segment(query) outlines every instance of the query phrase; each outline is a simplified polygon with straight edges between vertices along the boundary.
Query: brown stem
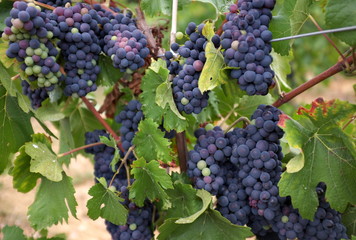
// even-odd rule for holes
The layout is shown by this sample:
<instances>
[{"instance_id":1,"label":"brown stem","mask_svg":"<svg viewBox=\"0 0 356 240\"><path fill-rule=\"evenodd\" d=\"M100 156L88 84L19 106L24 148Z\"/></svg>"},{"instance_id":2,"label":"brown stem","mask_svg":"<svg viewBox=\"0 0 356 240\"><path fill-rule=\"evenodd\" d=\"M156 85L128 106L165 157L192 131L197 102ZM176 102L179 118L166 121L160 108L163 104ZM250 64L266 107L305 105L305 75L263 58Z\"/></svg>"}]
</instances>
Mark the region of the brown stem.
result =
<instances>
[{"instance_id":1,"label":"brown stem","mask_svg":"<svg viewBox=\"0 0 356 240\"><path fill-rule=\"evenodd\" d=\"M356 118L356 115L352 116L350 120L343 126L342 130L345 130L347 126L353 122Z\"/></svg>"},{"instance_id":2,"label":"brown stem","mask_svg":"<svg viewBox=\"0 0 356 240\"><path fill-rule=\"evenodd\" d=\"M188 154L186 142L186 136L184 131L180 133L177 133L176 136L176 142L177 146L179 163L181 173L182 172L186 172L187 170L187 160Z\"/></svg>"},{"instance_id":3,"label":"brown stem","mask_svg":"<svg viewBox=\"0 0 356 240\"><path fill-rule=\"evenodd\" d=\"M76 148L64 153L58 154L57 157L60 158L71 154L84 149L100 145L105 144L101 142L97 142L95 143L94 143L86 145Z\"/></svg>"},{"instance_id":4,"label":"brown stem","mask_svg":"<svg viewBox=\"0 0 356 240\"><path fill-rule=\"evenodd\" d=\"M346 58L345 57L341 52L333 41L328 35L324 33L325 34L322 34L329 42L334 48L338 53L340 55L344 62L346 62ZM323 31L323 30L317 22L312 15L309 15L309 17L313 23L318 29L319 31Z\"/></svg>"},{"instance_id":5,"label":"brown stem","mask_svg":"<svg viewBox=\"0 0 356 240\"><path fill-rule=\"evenodd\" d=\"M11 77L11 80L15 80L19 78L20 76L20 74L16 74L15 76Z\"/></svg>"},{"instance_id":6,"label":"brown stem","mask_svg":"<svg viewBox=\"0 0 356 240\"><path fill-rule=\"evenodd\" d=\"M137 27L143 32L147 39L148 47L152 52L154 56L155 57L157 57L159 55L163 55L164 51L159 47L157 46L156 41L152 33L152 29L148 26L143 12L140 6L136 8L137 20Z\"/></svg>"},{"instance_id":7,"label":"brown stem","mask_svg":"<svg viewBox=\"0 0 356 240\"><path fill-rule=\"evenodd\" d=\"M232 129L235 125L242 121L246 123L247 125L251 123L249 119L245 117L241 117L239 118L230 125L225 131L225 133L226 133Z\"/></svg>"},{"instance_id":8,"label":"brown stem","mask_svg":"<svg viewBox=\"0 0 356 240\"><path fill-rule=\"evenodd\" d=\"M315 85L343 70L345 66L344 66L342 61L338 62L334 65L322 73L318 75L312 79L304 83L290 92L280 97L274 104L273 102L273 106L278 107L279 107L285 103L288 102L295 97L305 91L309 89ZM353 56L350 56L346 58L346 63L350 64L350 66L353 62Z\"/></svg>"},{"instance_id":9,"label":"brown stem","mask_svg":"<svg viewBox=\"0 0 356 240\"><path fill-rule=\"evenodd\" d=\"M37 1L33 1L33 3L37 5L50 10L54 10L55 8L55 7L42 3ZM32 1L27 1L30 2Z\"/></svg>"},{"instance_id":10,"label":"brown stem","mask_svg":"<svg viewBox=\"0 0 356 240\"><path fill-rule=\"evenodd\" d=\"M111 186L115 178L119 173L121 169L125 164L129 156L133 150L134 148L134 146L131 146L128 150L124 157L115 173L112 178L109 184L109 188ZM129 174L128 177L130 177ZM128 183L129 185L129 182Z\"/></svg>"},{"instance_id":11,"label":"brown stem","mask_svg":"<svg viewBox=\"0 0 356 240\"><path fill-rule=\"evenodd\" d=\"M94 115L98 120L111 135L112 135L116 142L119 148L122 152L126 152L125 151L122 146L120 140L120 138L115 132L101 116L99 113L86 97L83 97L81 98L87 107Z\"/></svg>"}]
</instances>

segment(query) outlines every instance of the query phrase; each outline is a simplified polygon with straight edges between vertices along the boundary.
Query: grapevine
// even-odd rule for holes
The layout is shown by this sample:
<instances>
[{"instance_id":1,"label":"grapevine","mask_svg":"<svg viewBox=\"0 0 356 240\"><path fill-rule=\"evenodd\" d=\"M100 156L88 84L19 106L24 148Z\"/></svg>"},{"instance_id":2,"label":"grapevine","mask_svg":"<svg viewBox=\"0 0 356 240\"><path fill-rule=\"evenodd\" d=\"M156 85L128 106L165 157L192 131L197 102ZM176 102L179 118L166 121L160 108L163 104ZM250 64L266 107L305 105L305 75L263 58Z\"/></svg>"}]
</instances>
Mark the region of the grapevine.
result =
<instances>
[{"instance_id":1,"label":"grapevine","mask_svg":"<svg viewBox=\"0 0 356 240\"><path fill-rule=\"evenodd\" d=\"M354 15L356 4L353 0L313 2L269 0L209 1L116 1L68 0L10 1L0 2L0 54L0 143L2 147L0 174L11 176L12 188L21 193L34 194L33 202L27 209L25 224L7 219L6 212L1 216L0 235L4 240L17 239L72 239L70 234L54 235L52 225L67 224L70 216L93 224L93 229L103 229L108 236L98 236L89 230L85 238L121 240L218 239L236 240L245 239L290 240L355 239L356 200L355 105L353 100L327 99L327 94L322 92L310 101L297 96L313 88L328 86L328 93L336 92L334 83L347 77L355 81L356 40ZM87 161L80 171L88 177L85 211L78 202L78 177L69 170L80 154ZM318 84L342 72L324 86ZM6 179L0 176L0 187L7 184ZM325 55L322 62L318 61L321 54ZM36 120L43 131L38 131ZM314 74L310 80L303 79ZM101 217L102 222L93 222Z\"/></svg>"}]
</instances>

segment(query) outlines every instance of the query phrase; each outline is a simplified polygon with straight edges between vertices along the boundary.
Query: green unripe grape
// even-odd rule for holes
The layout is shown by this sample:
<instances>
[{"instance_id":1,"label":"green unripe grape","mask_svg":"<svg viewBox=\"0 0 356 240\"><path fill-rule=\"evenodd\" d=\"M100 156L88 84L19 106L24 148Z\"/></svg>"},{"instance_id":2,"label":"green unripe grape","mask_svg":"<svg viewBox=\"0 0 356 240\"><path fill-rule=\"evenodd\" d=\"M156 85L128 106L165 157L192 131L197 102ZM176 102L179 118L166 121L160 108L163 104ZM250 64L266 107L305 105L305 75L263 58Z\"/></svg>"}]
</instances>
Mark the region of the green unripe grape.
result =
<instances>
[{"instance_id":1,"label":"green unripe grape","mask_svg":"<svg viewBox=\"0 0 356 240\"><path fill-rule=\"evenodd\" d=\"M37 80L39 84L44 84L46 80L44 77L39 77Z\"/></svg>"},{"instance_id":2,"label":"green unripe grape","mask_svg":"<svg viewBox=\"0 0 356 240\"><path fill-rule=\"evenodd\" d=\"M46 38L42 38L38 40L42 43L45 43L49 40Z\"/></svg>"},{"instance_id":3,"label":"green unripe grape","mask_svg":"<svg viewBox=\"0 0 356 240\"><path fill-rule=\"evenodd\" d=\"M187 98L183 97L181 100L181 104L186 105L190 102L189 101Z\"/></svg>"},{"instance_id":4,"label":"green unripe grape","mask_svg":"<svg viewBox=\"0 0 356 240\"><path fill-rule=\"evenodd\" d=\"M110 58L112 59L110 60L114 60L115 55L113 53Z\"/></svg>"},{"instance_id":5,"label":"green unripe grape","mask_svg":"<svg viewBox=\"0 0 356 240\"><path fill-rule=\"evenodd\" d=\"M137 229L137 225L134 223L129 225L130 230L134 231L135 230Z\"/></svg>"},{"instance_id":6,"label":"green unripe grape","mask_svg":"<svg viewBox=\"0 0 356 240\"><path fill-rule=\"evenodd\" d=\"M46 78L50 78L54 76L53 72L50 72L46 75L45 76Z\"/></svg>"},{"instance_id":7,"label":"green unripe grape","mask_svg":"<svg viewBox=\"0 0 356 240\"><path fill-rule=\"evenodd\" d=\"M28 3L28 6L35 7L37 6L33 3Z\"/></svg>"},{"instance_id":8,"label":"green unripe grape","mask_svg":"<svg viewBox=\"0 0 356 240\"><path fill-rule=\"evenodd\" d=\"M49 82L52 84L57 84L58 82L58 78L54 76L53 77L49 79Z\"/></svg>"},{"instance_id":9,"label":"green unripe grape","mask_svg":"<svg viewBox=\"0 0 356 240\"><path fill-rule=\"evenodd\" d=\"M269 230L270 228L270 226L268 225L264 225L263 228L265 230Z\"/></svg>"},{"instance_id":10,"label":"green unripe grape","mask_svg":"<svg viewBox=\"0 0 356 240\"><path fill-rule=\"evenodd\" d=\"M37 83L38 87L44 87L44 84L42 83L38 83L40 82Z\"/></svg>"},{"instance_id":11,"label":"green unripe grape","mask_svg":"<svg viewBox=\"0 0 356 240\"><path fill-rule=\"evenodd\" d=\"M94 66L98 64L97 63L95 59L92 59L91 62Z\"/></svg>"},{"instance_id":12,"label":"green unripe grape","mask_svg":"<svg viewBox=\"0 0 356 240\"><path fill-rule=\"evenodd\" d=\"M40 49L45 50L47 50L47 48L44 43L40 43Z\"/></svg>"},{"instance_id":13,"label":"green unripe grape","mask_svg":"<svg viewBox=\"0 0 356 240\"><path fill-rule=\"evenodd\" d=\"M40 57L43 59L46 59L48 57L48 53L45 51L43 51Z\"/></svg>"},{"instance_id":14,"label":"green unripe grape","mask_svg":"<svg viewBox=\"0 0 356 240\"><path fill-rule=\"evenodd\" d=\"M41 55L43 51L41 48L38 48L34 50L35 55L41 56Z\"/></svg>"},{"instance_id":15,"label":"green unripe grape","mask_svg":"<svg viewBox=\"0 0 356 240\"><path fill-rule=\"evenodd\" d=\"M18 30L15 26L11 26L11 30L13 34L16 34L20 33L19 28Z\"/></svg>"},{"instance_id":16,"label":"green unripe grape","mask_svg":"<svg viewBox=\"0 0 356 240\"><path fill-rule=\"evenodd\" d=\"M41 72L41 67L37 65L36 64L33 68L33 72L36 74L42 73Z\"/></svg>"},{"instance_id":17,"label":"green unripe grape","mask_svg":"<svg viewBox=\"0 0 356 240\"><path fill-rule=\"evenodd\" d=\"M27 66L31 66L35 63L34 62L32 58L33 57L26 57L25 59L25 63Z\"/></svg>"},{"instance_id":18,"label":"green unripe grape","mask_svg":"<svg viewBox=\"0 0 356 240\"><path fill-rule=\"evenodd\" d=\"M44 77L45 76L41 73L40 73L36 76L40 77Z\"/></svg>"},{"instance_id":19,"label":"green unripe grape","mask_svg":"<svg viewBox=\"0 0 356 240\"><path fill-rule=\"evenodd\" d=\"M246 35L246 31L244 30L240 30L240 31L242 35Z\"/></svg>"},{"instance_id":20,"label":"green unripe grape","mask_svg":"<svg viewBox=\"0 0 356 240\"><path fill-rule=\"evenodd\" d=\"M116 192L116 187L112 185L108 188L108 189L113 192Z\"/></svg>"},{"instance_id":21,"label":"green unripe grape","mask_svg":"<svg viewBox=\"0 0 356 240\"><path fill-rule=\"evenodd\" d=\"M26 50L26 54L29 56L33 56L34 54L34 50L30 47L29 46Z\"/></svg>"},{"instance_id":22,"label":"green unripe grape","mask_svg":"<svg viewBox=\"0 0 356 240\"><path fill-rule=\"evenodd\" d=\"M287 223L289 220L288 216L283 216L281 219L281 220L283 223Z\"/></svg>"},{"instance_id":23,"label":"green unripe grape","mask_svg":"<svg viewBox=\"0 0 356 240\"><path fill-rule=\"evenodd\" d=\"M55 73L55 76L59 77L63 74L59 71Z\"/></svg>"},{"instance_id":24,"label":"green unripe grape","mask_svg":"<svg viewBox=\"0 0 356 240\"><path fill-rule=\"evenodd\" d=\"M23 35L25 39L30 39L30 34L26 33L23 34Z\"/></svg>"},{"instance_id":25,"label":"green unripe grape","mask_svg":"<svg viewBox=\"0 0 356 240\"><path fill-rule=\"evenodd\" d=\"M207 166L206 162L204 160L200 160L197 164L197 168L200 170L202 170L206 168Z\"/></svg>"},{"instance_id":26,"label":"green unripe grape","mask_svg":"<svg viewBox=\"0 0 356 240\"><path fill-rule=\"evenodd\" d=\"M79 98L79 95L76 93L75 93L71 95L73 96L71 97L75 98Z\"/></svg>"},{"instance_id":27,"label":"green unripe grape","mask_svg":"<svg viewBox=\"0 0 356 240\"><path fill-rule=\"evenodd\" d=\"M50 81L45 81L44 86L46 87L50 87L52 85Z\"/></svg>"},{"instance_id":28,"label":"green unripe grape","mask_svg":"<svg viewBox=\"0 0 356 240\"><path fill-rule=\"evenodd\" d=\"M84 74L84 69L78 69L78 74L80 75Z\"/></svg>"},{"instance_id":29,"label":"green unripe grape","mask_svg":"<svg viewBox=\"0 0 356 240\"><path fill-rule=\"evenodd\" d=\"M27 67L25 70L26 75L31 76L29 75L33 75L33 71L32 67Z\"/></svg>"},{"instance_id":30,"label":"green unripe grape","mask_svg":"<svg viewBox=\"0 0 356 240\"><path fill-rule=\"evenodd\" d=\"M53 32L48 31L47 34L47 38L49 39L53 38Z\"/></svg>"},{"instance_id":31,"label":"green unripe grape","mask_svg":"<svg viewBox=\"0 0 356 240\"><path fill-rule=\"evenodd\" d=\"M184 36L185 35L181 32L177 32L176 35L177 40L178 39L182 39Z\"/></svg>"},{"instance_id":32,"label":"green unripe grape","mask_svg":"<svg viewBox=\"0 0 356 240\"><path fill-rule=\"evenodd\" d=\"M17 35L13 34L8 37L10 41L15 42L16 40L16 36Z\"/></svg>"},{"instance_id":33,"label":"green unripe grape","mask_svg":"<svg viewBox=\"0 0 356 240\"><path fill-rule=\"evenodd\" d=\"M71 32L74 34L74 33L78 33L80 31L76 28L72 28Z\"/></svg>"},{"instance_id":34,"label":"green unripe grape","mask_svg":"<svg viewBox=\"0 0 356 240\"><path fill-rule=\"evenodd\" d=\"M3 32L1 38L6 41L10 40L9 39L9 36L6 34L4 33L6 32Z\"/></svg>"},{"instance_id":35,"label":"green unripe grape","mask_svg":"<svg viewBox=\"0 0 356 240\"><path fill-rule=\"evenodd\" d=\"M24 39L23 34L19 33L20 34L16 34L16 38L19 40L23 40Z\"/></svg>"},{"instance_id":36,"label":"green unripe grape","mask_svg":"<svg viewBox=\"0 0 356 240\"><path fill-rule=\"evenodd\" d=\"M211 170L209 168L206 168L202 169L202 175L205 176L209 176L211 174Z\"/></svg>"},{"instance_id":37,"label":"green unripe grape","mask_svg":"<svg viewBox=\"0 0 356 240\"><path fill-rule=\"evenodd\" d=\"M41 8L41 7L36 5L35 8L39 11L43 10Z\"/></svg>"},{"instance_id":38,"label":"green unripe grape","mask_svg":"<svg viewBox=\"0 0 356 240\"><path fill-rule=\"evenodd\" d=\"M88 82L87 80L87 84L90 88L93 84L93 83L90 79Z\"/></svg>"},{"instance_id":39,"label":"green unripe grape","mask_svg":"<svg viewBox=\"0 0 356 240\"><path fill-rule=\"evenodd\" d=\"M235 40L237 41L233 41L231 44L231 48L235 50L236 52L238 49L238 47L239 41Z\"/></svg>"},{"instance_id":40,"label":"green unripe grape","mask_svg":"<svg viewBox=\"0 0 356 240\"><path fill-rule=\"evenodd\" d=\"M113 36L112 35L111 40L116 41L117 40L117 36Z\"/></svg>"},{"instance_id":41,"label":"green unripe grape","mask_svg":"<svg viewBox=\"0 0 356 240\"><path fill-rule=\"evenodd\" d=\"M214 125L210 123L205 126L205 130L207 130L208 131L213 129L214 127Z\"/></svg>"}]
</instances>

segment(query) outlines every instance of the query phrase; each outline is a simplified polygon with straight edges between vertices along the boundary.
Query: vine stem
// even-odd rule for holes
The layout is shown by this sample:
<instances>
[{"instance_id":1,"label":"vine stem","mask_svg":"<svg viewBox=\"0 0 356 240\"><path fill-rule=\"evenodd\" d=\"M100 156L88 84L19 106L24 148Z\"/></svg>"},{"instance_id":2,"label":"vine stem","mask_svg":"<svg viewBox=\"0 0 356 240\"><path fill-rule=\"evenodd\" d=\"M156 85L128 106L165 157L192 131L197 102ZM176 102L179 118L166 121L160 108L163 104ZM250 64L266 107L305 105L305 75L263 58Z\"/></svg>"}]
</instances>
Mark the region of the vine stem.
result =
<instances>
[{"instance_id":1,"label":"vine stem","mask_svg":"<svg viewBox=\"0 0 356 240\"><path fill-rule=\"evenodd\" d=\"M92 147L104 144L105 143L99 142L95 142L97 143L94 143L86 145L70 150L70 151L59 154L56 156L59 158L66 156L81 150Z\"/></svg>"},{"instance_id":2,"label":"vine stem","mask_svg":"<svg viewBox=\"0 0 356 240\"><path fill-rule=\"evenodd\" d=\"M344 69L343 61L340 61L325 71L308 81L299 86L288 93L280 97L277 101L273 103L273 106L278 107L288 102L298 95L309 89L317 84L330 77L340 72ZM346 58L346 63L351 65L353 62L354 55L353 55Z\"/></svg>"},{"instance_id":3,"label":"vine stem","mask_svg":"<svg viewBox=\"0 0 356 240\"><path fill-rule=\"evenodd\" d=\"M120 138L115 132L101 116L100 114L86 97L83 97L81 98L87 107L94 115L97 119L111 135L112 135L116 142L119 148L122 152L126 152L125 151L122 146L120 140Z\"/></svg>"},{"instance_id":4,"label":"vine stem","mask_svg":"<svg viewBox=\"0 0 356 240\"><path fill-rule=\"evenodd\" d=\"M247 117L241 117L239 118L230 125L225 131L225 133L226 133L232 129L235 125L242 121L248 124L252 123L250 121Z\"/></svg>"},{"instance_id":5,"label":"vine stem","mask_svg":"<svg viewBox=\"0 0 356 240\"><path fill-rule=\"evenodd\" d=\"M325 37L338 53L343 60L345 62L346 62L346 58L345 57L338 48L331 38L325 33L321 34ZM309 16L310 19L317 28L319 31L323 31L323 30L312 15L310 13Z\"/></svg>"},{"instance_id":6,"label":"vine stem","mask_svg":"<svg viewBox=\"0 0 356 240\"><path fill-rule=\"evenodd\" d=\"M343 126L342 130L345 130L347 126L353 122L356 118L356 115L352 116L350 120Z\"/></svg>"},{"instance_id":7,"label":"vine stem","mask_svg":"<svg viewBox=\"0 0 356 240\"><path fill-rule=\"evenodd\" d=\"M170 40L170 44L173 44L175 42L177 29L177 20L178 4L178 0L172 0L172 22L171 27Z\"/></svg>"},{"instance_id":8,"label":"vine stem","mask_svg":"<svg viewBox=\"0 0 356 240\"><path fill-rule=\"evenodd\" d=\"M111 186L115 178L119 173L122 167L125 165L128 158L132 151L133 151L134 147L135 146L131 146L128 150L124 157L115 173L112 178L109 184L109 188ZM130 179L130 175L128 173L128 179ZM128 186L130 186L130 182L128 180ZM126 170L127 172L127 169Z\"/></svg>"}]
</instances>

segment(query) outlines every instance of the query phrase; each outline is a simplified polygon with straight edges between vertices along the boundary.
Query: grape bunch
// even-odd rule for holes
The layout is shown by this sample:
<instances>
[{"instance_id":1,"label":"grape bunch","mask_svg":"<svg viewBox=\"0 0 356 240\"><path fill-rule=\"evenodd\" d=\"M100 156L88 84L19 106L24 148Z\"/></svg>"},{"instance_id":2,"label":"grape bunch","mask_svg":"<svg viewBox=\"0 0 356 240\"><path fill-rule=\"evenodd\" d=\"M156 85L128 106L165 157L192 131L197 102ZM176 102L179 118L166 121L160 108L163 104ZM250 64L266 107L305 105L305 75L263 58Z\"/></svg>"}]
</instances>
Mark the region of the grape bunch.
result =
<instances>
[{"instance_id":1,"label":"grape bunch","mask_svg":"<svg viewBox=\"0 0 356 240\"><path fill-rule=\"evenodd\" d=\"M171 73L175 73L179 70L178 74L174 78L172 83L174 100L179 111L189 114L193 113L198 114L208 105L208 93L206 92L202 94L198 87L198 83L200 75L206 61L205 52L205 47L208 41L203 35L202 32L204 24L197 26L194 22L190 22L185 31L188 36L189 34L189 40L186 41L182 47L175 43L171 45L171 49L177 52L182 57L186 59L181 71L179 66L173 62L171 63L167 63ZM165 58L171 59L171 54L167 53Z\"/></svg>"},{"instance_id":2,"label":"grape bunch","mask_svg":"<svg viewBox=\"0 0 356 240\"><path fill-rule=\"evenodd\" d=\"M10 13L10 17L6 18L5 22L6 26L2 35L2 39L9 41L9 45L5 55L10 58L16 58L17 61L21 63L20 67L22 71L24 71L29 80L32 82L36 81L39 88L45 88L46 91L51 91L61 78L60 65L55 61L59 51L51 41L53 37L53 31L51 24L49 24L45 13L42 13L40 8L31 3L19 2L18 1L13 3L13 7Z\"/></svg>"},{"instance_id":3,"label":"grape bunch","mask_svg":"<svg viewBox=\"0 0 356 240\"><path fill-rule=\"evenodd\" d=\"M152 222L153 204L146 201L144 207L139 207L129 201L129 195L126 171L122 168L111 184L121 193L120 196L123 200L122 204L123 204L129 209L129 213L126 224L119 226L106 221L107 230L110 232L113 240L128 240L135 239L150 240L153 235L151 228ZM94 174L96 178L104 177L109 185L115 173L111 169L110 164L113 158L115 149L104 145L99 145L85 149L85 151L94 155L95 164L94 169ZM101 136L109 137L109 134L103 130L95 130L95 131L85 133L85 144L89 144L99 142ZM131 179L131 184L133 183L133 179Z\"/></svg>"},{"instance_id":4,"label":"grape bunch","mask_svg":"<svg viewBox=\"0 0 356 240\"><path fill-rule=\"evenodd\" d=\"M241 89L247 92L248 95L266 95L270 86L274 84L273 78L275 74L270 65L273 59L270 54L272 48L270 42L272 38L272 33L268 30L269 24L272 18L272 11L275 4L275 0L240 0L237 5L230 5L230 12L226 17L227 22L223 26L224 31L222 35L221 46L225 51L223 52L225 61L228 66L239 68L231 71L231 77L237 81Z\"/></svg>"},{"instance_id":5,"label":"grape bunch","mask_svg":"<svg viewBox=\"0 0 356 240\"><path fill-rule=\"evenodd\" d=\"M77 5L68 8L58 7L51 13L47 14L55 33L55 37L59 38L58 45L60 48L65 61L64 69L67 75L65 81L64 93L68 96L73 96L71 95L82 97L90 92L95 91L97 87L95 83L100 70L98 63L99 55L101 51L98 34L100 30L98 24L100 22L100 18L96 11L89 6L84 4L78 3Z\"/></svg>"},{"instance_id":6,"label":"grape bunch","mask_svg":"<svg viewBox=\"0 0 356 240\"><path fill-rule=\"evenodd\" d=\"M22 90L23 94L27 96L30 99L31 105L33 109L37 109L42 106L42 102L48 98L49 97L47 92L45 88L41 88L31 89L31 87L29 83L25 80L22 80L21 84L22 86Z\"/></svg>"},{"instance_id":7,"label":"grape bunch","mask_svg":"<svg viewBox=\"0 0 356 240\"><path fill-rule=\"evenodd\" d=\"M114 67L119 68L122 73L128 70L134 71L142 67L145 63L145 59L149 54L149 50L147 47L147 41L145 36L142 31L137 28L136 23L134 19L132 19L132 14L133 13L129 12L125 15L120 12L114 15L109 13L104 16L106 17L102 20L103 30L105 36L101 42L103 51L112 59Z\"/></svg>"}]
</instances>

